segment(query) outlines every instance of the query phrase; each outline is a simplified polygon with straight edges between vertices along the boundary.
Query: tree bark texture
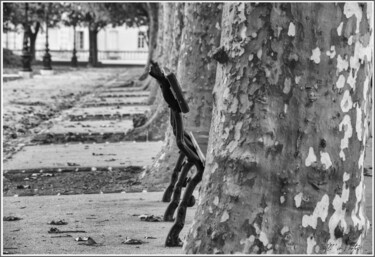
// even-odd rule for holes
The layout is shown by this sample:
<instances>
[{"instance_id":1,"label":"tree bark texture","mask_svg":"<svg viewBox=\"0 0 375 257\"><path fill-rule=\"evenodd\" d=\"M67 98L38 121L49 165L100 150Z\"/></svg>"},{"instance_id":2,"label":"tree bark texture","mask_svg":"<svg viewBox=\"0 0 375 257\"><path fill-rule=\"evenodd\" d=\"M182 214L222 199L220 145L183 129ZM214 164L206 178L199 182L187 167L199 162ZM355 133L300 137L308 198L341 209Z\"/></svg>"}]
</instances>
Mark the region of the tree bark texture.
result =
<instances>
[{"instance_id":1,"label":"tree bark texture","mask_svg":"<svg viewBox=\"0 0 375 257\"><path fill-rule=\"evenodd\" d=\"M175 144L168 136L171 132L170 128L169 109L159 89L158 83L154 80L154 86L156 90L155 102L154 103L155 111L153 116L150 120L148 128L150 131L152 128L152 136L163 134L165 143L162 149L156 157L156 160L150 168L145 171L143 180L146 185L157 185L163 183L167 183L168 179L164 175L165 172L170 172L174 167L161 167L159 164L159 160L170 159L171 163L174 157L178 158L178 151L176 156L166 156L165 151ZM175 20L180 21L184 13L180 10L184 7L182 3L162 3L163 12L162 10L163 17L162 34L162 44L158 45L159 50L158 52L156 61L160 64L161 67L167 67L172 70L177 70L177 64L179 49L179 45L177 42L181 42L181 32L175 31L173 29L182 30L182 26L175 26ZM160 172L165 169L168 171Z\"/></svg>"},{"instance_id":2,"label":"tree bark texture","mask_svg":"<svg viewBox=\"0 0 375 257\"><path fill-rule=\"evenodd\" d=\"M157 140L164 140L169 120L168 117L168 109L166 104L162 97L158 84L156 80L152 79L149 86L150 90L150 95L148 101L149 104L152 104L151 109L151 114L146 123L142 126L138 128L134 129L133 133L136 134L148 133L150 139ZM174 4L168 3L160 3L158 11L158 26L157 47L154 53L153 60L158 62L162 65L165 58L162 54L164 48L164 38L168 36L168 35L164 33L164 29L172 26L165 23L172 23L171 12L171 6Z\"/></svg>"},{"instance_id":3,"label":"tree bark texture","mask_svg":"<svg viewBox=\"0 0 375 257\"><path fill-rule=\"evenodd\" d=\"M144 80L148 75L149 70L150 66L150 62L153 57L155 51L157 46L158 25L158 14L159 4L157 3L146 3L147 5L147 9L149 20L149 37L148 52L148 56L147 61L145 66L145 70L144 72L140 78L140 80Z\"/></svg>"},{"instance_id":4,"label":"tree bark texture","mask_svg":"<svg viewBox=\"0 0 375 257\"><path fill-rule=\"evenodd\" d=\"M225 3L221 43L224 48L226 58L221 58L214 93L214 105L203 187L193 225L188 234L184 247L186 253L320 254L357 253L362 250L362 243L369 225L365 212L363 164L368 131L367 122L370 114L368 108L373 67L373 30L372 3L348 3L328 3Z\"/></svg>"},{"instance_id":5,"label":"tree bark texture","mask_svg":"<svg viewBox=\"0 0 375 257\"><path fill-rule=\"evenodd\" d=\"M219 46L220 40L220 26L221 20L222 4L212 3L185 3L184 12L184 24L181 37L181 40L175 42L172 52L172 57L170 61L171 70L177 66L177 77L184 92L184 96L188 103L191 111L184 116L184 122L185 130L193 133L204 154L206 152L211 119L212 107L212 90L215 84L216 62L209 57L209 52ZM172 171L178 159L179 153L171 127L169 124L166 136L166 143L162 150L162 154L158 158L149 172L150 181L164 182L169 182ZM182 21L175 18L175 27L174 31L178 31L179 26ZM179 53L174 54L173 50L180 48ZM179 14L174 17L181 17ZM178 59L178 65L175 64ZM181 41L181 46L178 45Z\"/></svg>"}]
</instances>

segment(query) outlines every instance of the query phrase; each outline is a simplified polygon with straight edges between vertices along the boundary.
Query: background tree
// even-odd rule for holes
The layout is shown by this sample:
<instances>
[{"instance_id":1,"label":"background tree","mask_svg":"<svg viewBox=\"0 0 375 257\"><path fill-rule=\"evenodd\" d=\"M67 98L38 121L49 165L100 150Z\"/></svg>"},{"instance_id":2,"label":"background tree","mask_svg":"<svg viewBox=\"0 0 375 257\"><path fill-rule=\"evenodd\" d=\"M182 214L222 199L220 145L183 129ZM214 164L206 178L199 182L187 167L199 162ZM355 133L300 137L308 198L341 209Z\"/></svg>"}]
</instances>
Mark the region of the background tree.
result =
<instances>
[{"instance_id":1,"label":"background tree","mask_svg":"<svg viewBox=\"0 0 375 257\"><path fill-rule=\"evenodd\" d=\"M184 247L186 253L243 253L308 254L356 253L361 251L362 243L368 227L365 210L363 164L368 131L367 122L370 114L367 109L371 92L369 84L373 75L373 38L372 3L261 3L225 3L221 44L225 48L221 56L214 96L214 106L203 188L195 218Z\"/></svg>"},{"instance_id":2,"label":"background tree","mask_svg":"<svg viewBox=\"0 0 375 257\"><path fill-rule=\"evenodd\" d=\"M97 35L100 30L108 25L112 25L113 27L125 25L129 27L137 27L149 24L149 16L147 10L147 3L108 3L105 2L101 3L73 3L71 6L83 14L83 20L89 31L89 66L98 66L98 56Z\"/></svg>"},{"instance_id":3,"label":"background tree","mask_svg":"<svg viewBox=\"0 0 375 257\"><path fill-rule=\"evenodd\" d=\"M28 18L28 24L25 24L25 3L17 2L13 2L11 3L3 3L3 31L5 32L11 29L16 30L21 28L21 24L24 32L24 36L28 36L30 43L30 52L33 60L35 60L35 44L39 31L43 30L43 25L45 22L46 3L35 3L31 2L29 3ZM55 27L61 19L61 8L63 6L59 3L53 2L49 11L49 27ZM29 30L29 33L26 31Z\"/></svg>"},{"instance_id":4,"label":"background tree","mask_svg":"<svg viewBox=\"0 0 375 257\"><path fill-rule=\"evenodd\" d=\"M99 65L98 58L98 52L97 35L100 30L108 25L111 21L111 17L107 9L105 8L104 3L89 3L84 2L80 3L72 3L71 7L75 10L82 13L83 19L84 24L87 26L89 34L89 53L88 66L95 67Z\"/></svg>"},{"instance_id":5,"label":"background tree","mask_svg":"<svg viewBox=\"0 0 375 257\"><path fill-rule=\"evenodd\" d=\"M184 96L188 102L190 108L190 112L184 116L184 125L186 130L193 132L203 152L206 153L212 110L212 90L215 84L216 64L210 57L210 52L219 46L220 36L221 8L222 5L217 3L184 3L183 17L179 4L174 4L176 9L173 22L174 28L165 27L163 32L170 31L174 31L176 35L173 38L181 38L177 40L172 39L172 48L170 47L171 41L163 41L165 47L164 52L169 53L163 63L170 63L169 67L177 73L177 78L184 92ZM146 173L143 181L153 184L169 182L172 170L174 167L178 157L178 149L169 124L165 140L165 145L159 154L157 159L151 168ZM183 31L180 36L178 31Z\"/></svg>"}]
</instances>

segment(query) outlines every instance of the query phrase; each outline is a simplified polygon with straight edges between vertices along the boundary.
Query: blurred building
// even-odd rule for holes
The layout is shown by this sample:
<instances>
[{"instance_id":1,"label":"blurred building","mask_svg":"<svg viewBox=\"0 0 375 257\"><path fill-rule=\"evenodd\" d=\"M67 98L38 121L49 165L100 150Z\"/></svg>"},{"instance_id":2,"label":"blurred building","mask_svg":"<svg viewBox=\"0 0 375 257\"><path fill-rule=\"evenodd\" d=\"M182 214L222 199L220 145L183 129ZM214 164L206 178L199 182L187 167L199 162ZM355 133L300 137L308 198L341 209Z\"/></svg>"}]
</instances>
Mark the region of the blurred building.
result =
<instances>
[{"instance_id":1,"label":"blurred building","mask_svg":"<svg viewBox=\"0 0 375 257\"><path fill-rule=\"evenodd\" d=\"M147 59L147 41L145 37L147 27L133 28L129 28L124 25L120 27L112 27L111 25L100 30L98 34L98 55L99 61L103 63L122 64L145 64ZM73 44L73 36L74 34L73 27L60 26L56 28L49 28L49 48L53 61L70 61L72 56ZM76 27L76 46L78 61L87 62L89 54L89 33L87 27ZM3 34L3 46L11 50L16 54L21 54L23 41L23 31L19 30L14 32L8 32ZM36 43L36 59L41 61L45 51L45 31L42 27L37 36Z\"/></svg>"}]
</instances>

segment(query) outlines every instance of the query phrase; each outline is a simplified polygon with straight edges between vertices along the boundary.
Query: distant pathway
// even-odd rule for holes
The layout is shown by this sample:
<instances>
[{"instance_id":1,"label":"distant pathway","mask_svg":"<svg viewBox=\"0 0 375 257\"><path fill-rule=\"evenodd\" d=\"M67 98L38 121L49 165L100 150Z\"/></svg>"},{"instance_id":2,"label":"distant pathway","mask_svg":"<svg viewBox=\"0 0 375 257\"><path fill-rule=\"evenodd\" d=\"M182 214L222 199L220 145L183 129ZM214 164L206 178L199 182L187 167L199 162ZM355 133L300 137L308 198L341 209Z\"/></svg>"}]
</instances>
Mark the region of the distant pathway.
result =
<instances>
[{"instance_id":1,"label":"distant pathway","mask_svg":"<svg viewBox=\"0 0 375 257\"><path fill-rule=\"evenodd\" d=\"M83 94L73 107L62 111L59 115L45 121L46 126L38 126L37 133L30 136L30 140L16 153L10 158L4 161L4 195L8 196L92 193L108 192L139 191L143 190L138 179L146 166L151 165L154 158L161 148L162 142L149 142L147 134L132 138L126 133L140 120L145 120L150 108L146 103L149 93L131 85L130 81L137 78L138 73L124 70L124 74L101 85L93 88L88 94ZM51 88L42 90L31 97L22 98L15 101L8 101L7 104L16 104L26 106L41 105L47 96L46 91L59 90L51 83Z\"/></svg>"}]
</instances>

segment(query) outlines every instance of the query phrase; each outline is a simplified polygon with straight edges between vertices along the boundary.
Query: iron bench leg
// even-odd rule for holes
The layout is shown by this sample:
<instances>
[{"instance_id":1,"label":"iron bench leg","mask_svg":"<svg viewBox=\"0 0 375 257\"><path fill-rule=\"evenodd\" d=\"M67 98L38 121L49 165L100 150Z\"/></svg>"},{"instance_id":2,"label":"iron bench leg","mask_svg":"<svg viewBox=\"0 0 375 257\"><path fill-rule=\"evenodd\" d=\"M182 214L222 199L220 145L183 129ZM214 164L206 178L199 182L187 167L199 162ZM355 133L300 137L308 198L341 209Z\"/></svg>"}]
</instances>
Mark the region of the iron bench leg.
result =
<instances>
[{"instance_id":1,"label":"iron bench leg","mask_svg":"<svg viewBox=\"0 0 375 257\"><path fill-rule=\"evenodd\" d=\"M176 165L172 173L172 174L169 186L168 186L163 195L162 202L170 202L171 198L176 182L178 179L178 175L184 165L185 156L181 151L176 164Z\"/></svg>"},{"instance_id":2,"label":"iron bench leg","mask_svg":"<svg viewBox=\"0 0 375 257\"><path fill-rule=\"evenodd\" d=\"M180 150L187 156L188 160L188 164L193 164L197 167L197 172L193 179L189 182L186 189L182 200L178 206L176 219L168 234L165 245L169 247L177 246L181 246L182 242L179 238L179 234L184 226L186 215L186 210L188 206L192 201L193 196L193 192L197 184L201 181L203 174L204 167L194 149L186 145L185 137L187 137L187 141L190 141L183 128L182 118L180 113L173 111L173 117L175 118L176 132L176 136L177 144ZM181 173L180 177L179 181L183 181L186 177L180 178L186 174Z\"/></svg>"},{"instance_id":3,"label":"iron bench leg","mask_svg":"<svg viewBox=\"0 0 375 257\"><path fill-rule=\"evenodd\" d=\"M177 182L174 187L173 195L172 200L169 204L165 212L164 217L164 221L173 221L173 216L175 211L179 204L181 195L182 187L186 177L190 169L193 165L193 163L191 162L187 162L184 166L181 172Z\"/></svg>"}]
</instances>

